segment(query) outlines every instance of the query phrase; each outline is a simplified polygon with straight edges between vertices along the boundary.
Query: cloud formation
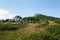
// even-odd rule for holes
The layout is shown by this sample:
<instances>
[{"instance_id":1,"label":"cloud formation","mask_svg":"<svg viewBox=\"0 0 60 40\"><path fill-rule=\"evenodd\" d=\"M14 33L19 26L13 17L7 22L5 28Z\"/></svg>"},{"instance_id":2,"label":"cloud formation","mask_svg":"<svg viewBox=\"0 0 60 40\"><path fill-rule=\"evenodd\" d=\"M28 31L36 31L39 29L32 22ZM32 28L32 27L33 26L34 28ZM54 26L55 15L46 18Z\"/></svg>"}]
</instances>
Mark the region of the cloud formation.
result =
<instances>
[{"instance_id":1,"label":"cloud formation","mask_svg":"<svg viewBox=\"0 0 60 40\"><path fill-rule=\"evenodd\" d=\"M13 16L8 10L0 9L0 19L4 19L11 18Z\"/></svg>"}]
</instances>

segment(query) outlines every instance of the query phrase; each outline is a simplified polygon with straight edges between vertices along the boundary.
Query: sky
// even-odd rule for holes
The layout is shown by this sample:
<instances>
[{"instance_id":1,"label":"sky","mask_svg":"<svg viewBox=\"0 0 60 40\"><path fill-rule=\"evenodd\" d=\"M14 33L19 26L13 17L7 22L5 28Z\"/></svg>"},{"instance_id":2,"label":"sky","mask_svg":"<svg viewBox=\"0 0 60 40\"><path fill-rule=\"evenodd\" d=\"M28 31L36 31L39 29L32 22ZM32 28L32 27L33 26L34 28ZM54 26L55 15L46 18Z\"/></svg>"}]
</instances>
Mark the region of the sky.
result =
<instances>
[{"instance_id":1,"label":"sky","mask_svg":"<svg viewBox=\"0 0 60 40\"><path fill-rule=\"evenodd\" d=\"M0 0L0 19L3 19L12 18L17 15L22 16L20 17L25 17L32 16L37 13L43 14L46 15L55 17L59 17L60 19L60 0Z\"/></svg>"}]
</instances>

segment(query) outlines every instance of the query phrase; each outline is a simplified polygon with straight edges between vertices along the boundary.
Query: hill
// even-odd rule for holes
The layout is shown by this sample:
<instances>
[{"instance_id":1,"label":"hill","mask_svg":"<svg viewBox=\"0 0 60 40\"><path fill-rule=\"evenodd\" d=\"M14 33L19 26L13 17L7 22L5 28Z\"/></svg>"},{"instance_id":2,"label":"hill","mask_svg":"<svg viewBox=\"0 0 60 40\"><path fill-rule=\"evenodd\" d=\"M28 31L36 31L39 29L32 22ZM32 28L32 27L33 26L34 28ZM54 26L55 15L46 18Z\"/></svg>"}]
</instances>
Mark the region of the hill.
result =
<instances>
[{"instance_id":1,"label":"hill","mask_svg":"<svg viewBox=\"0 0 60 40\"><path fill-rule=\"evenodd\" d=\"M24 17L23 20L28 23L45 23L47 22L52 23L50 22L60 24L60 18L53 17L40 14L35 14L34 16L30 17Z\"/></svg>"},{"instance_id":2,"label":"hill","mask_svg":"<svg viewBox=\"0 0 60 40\"><path fill-rule=\"evenodd\" d=\"M12 19L0 20L0 40L60 40L60 30L59 32L60 28L60 18L53 17L40 14L36 14L33 16L29 17L25 17L23 18L19 16L16 16Z\"/></svg>"}]
</instances>

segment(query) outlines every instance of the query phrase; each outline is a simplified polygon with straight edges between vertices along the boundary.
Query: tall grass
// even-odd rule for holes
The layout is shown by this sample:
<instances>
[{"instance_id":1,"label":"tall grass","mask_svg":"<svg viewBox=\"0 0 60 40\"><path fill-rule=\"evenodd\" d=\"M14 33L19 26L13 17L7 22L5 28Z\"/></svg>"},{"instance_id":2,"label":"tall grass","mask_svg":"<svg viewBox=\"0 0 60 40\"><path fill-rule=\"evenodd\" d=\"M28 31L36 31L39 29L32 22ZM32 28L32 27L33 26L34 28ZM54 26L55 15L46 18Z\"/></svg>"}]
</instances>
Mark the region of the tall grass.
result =
<instances>
[{"instance_id":1,"label":"tall grass","mask_svg":"<svg viewBox=\"0 0 60 40\"><path fill-rule=\"evenodd\" d=\"M29 37L25 37L25 39L23 40L60 40L60 25L54 25L48 28L43 32L37 33L36 32L31 34Z\"/></svg>"},{"instance_id":2,"label":"tall grass","mask_svg":"<svg viewBox=\"0 0 60 40\"><path fill-rule=\"evenodd\" d=\"M14 24L10 23L6 24L1 23L0 26L0 30L15 30L22 27L23 26L27 24L17 23L19 24Z\"/></svg>"},{"instance_id":3,"label":"tall grass","mask_svg":"<svg viewBox=\"0 0 60 40\"><path fill-rule=\"evenodd\" d=\"M25 30L16 30L16 31L13 30L13 31L9 31L7 30L7 31L0 31L0 40L60 40L60 25L53 25L53 26L50 26L45 31L42 32L38 32L38 33L37 32L32 33L31 35L28 35L27 32L25 32ZM11 27L13 25L14 27L18 27L19 26L20 27L22 26L22 24L21 25L19 24L19 25L18 24L7 24L10 25L9 27ZM18 25L18 26L17 26Z\"/></svg>"}]
</instances>

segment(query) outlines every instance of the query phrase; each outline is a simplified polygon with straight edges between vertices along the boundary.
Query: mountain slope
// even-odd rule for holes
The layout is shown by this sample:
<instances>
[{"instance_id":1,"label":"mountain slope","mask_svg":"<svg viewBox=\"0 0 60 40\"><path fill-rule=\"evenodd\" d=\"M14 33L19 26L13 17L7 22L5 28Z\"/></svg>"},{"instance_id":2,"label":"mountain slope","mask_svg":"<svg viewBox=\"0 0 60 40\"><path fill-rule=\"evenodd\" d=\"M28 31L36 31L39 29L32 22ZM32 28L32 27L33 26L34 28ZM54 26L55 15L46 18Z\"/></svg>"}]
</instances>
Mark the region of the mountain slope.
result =
<instances>
[{"instance_id":1,"label":"mountain slope","mask_svg":"<svg viewBox=\"0 0 60 40\"><path fill-rule=\"evenodd\" d=\"M50 22L48 23L53 22L59 24L60 24L60 18L53 17L40 14L37 14L31 17L24 17L23 20L28 23L43 23Z\"/></svg>"},{"instance_id":2,"label":"mountain slope","mask_svg":"<svg viewBox=\"0 0 60 40\"><path fill-rule=\"evenodd\" d=\"M60 31L59 27L60 29L60 18L57 18L53 17L40 14L37 14L31 17L25 17L21 19L23 21L18 20L18 21L11 22L13 21L10 22L10 21L6 23L0 23L0 30L1 28L0 33L0 40L53 40L51 39L56 40L54 39L58 40L60 38L59 33L60 33L59 29ZM57 33L58 35L56 35ZM15 29L14 30L14 28L15 28ZM17 29L16 30L16 28L17 28Z\"/></svg>"}]
</instances>

